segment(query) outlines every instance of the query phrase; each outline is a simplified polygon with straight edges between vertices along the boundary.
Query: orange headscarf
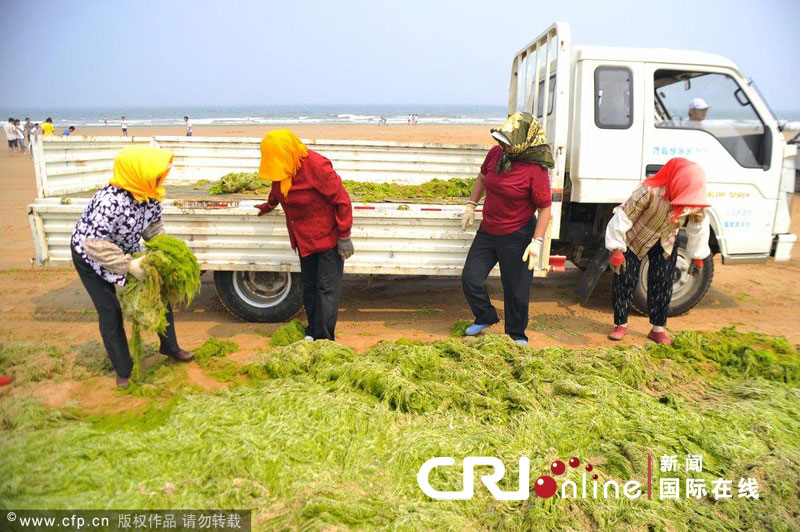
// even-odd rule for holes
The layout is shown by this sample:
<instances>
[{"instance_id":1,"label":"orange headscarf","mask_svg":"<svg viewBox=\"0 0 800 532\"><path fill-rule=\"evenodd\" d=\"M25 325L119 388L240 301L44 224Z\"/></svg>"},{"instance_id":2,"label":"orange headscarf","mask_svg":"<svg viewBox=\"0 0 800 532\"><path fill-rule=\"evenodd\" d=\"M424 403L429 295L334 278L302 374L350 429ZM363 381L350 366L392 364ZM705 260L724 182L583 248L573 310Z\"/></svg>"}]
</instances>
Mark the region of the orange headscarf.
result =
<instances>
[{"instance_id":1,"label":"orange headscarf","mask_svg":"<svg viewBox=\"0 0 800 532\"><path fill-rule=\"evenodd\" d=\"M673 158L668 161L656 174L644 180L644 184L653 187L666 187L664 197L674 209L671 220L678 220L685 207L708 207L705 185L706 181L705 174L700 166L684 158Z\"/></svg>"},{"instance_id":2,"label":"orange headscarf","mask_svg":"<svg viewBox=\"0 0 800 532\"><path fill-rule=\"evenodd\" d=\"M285 197L291 188L292 178L300 167L302 158L308 156L308 149L292 131L285 129L268 132L263 138L260 145L261 159L258 175L261 179L280 183L281 192Z\"/></svg>"},{"instance_id":3,"label":"orange headscarf","mask_svg":"<svg viewBox=\"0 0 800 532\"><path fill-rule=\"evenodd\" d=\"M136 201L141 202L152 200L163 201L165 194L165 190L162 185L172 166L173 156L171 152L154 147L134 145L124 148L118 152L114 161L113 176L109 183L130 192Z\"/></svg>"}]
</instances>

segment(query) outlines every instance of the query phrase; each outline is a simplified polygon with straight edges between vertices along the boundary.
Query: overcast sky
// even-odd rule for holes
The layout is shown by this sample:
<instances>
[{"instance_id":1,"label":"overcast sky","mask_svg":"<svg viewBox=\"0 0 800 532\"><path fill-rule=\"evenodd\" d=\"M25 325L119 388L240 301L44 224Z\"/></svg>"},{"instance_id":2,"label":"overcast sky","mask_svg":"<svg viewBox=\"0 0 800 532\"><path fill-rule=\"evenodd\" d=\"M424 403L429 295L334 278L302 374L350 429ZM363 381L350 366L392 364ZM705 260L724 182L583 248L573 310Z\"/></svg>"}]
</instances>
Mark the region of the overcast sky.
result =
<instances>
[{"instance_id":1,"label":"overcast sky","mask_svg":"<svg viewBox=\"0 0 800 532\"><path fill-rule=\"evenodd\" d=\"M0 107L66 107L120 105L333 104L505 104L511 56L555 20L570 22L574 44L681 48L706 51L726 55L757 82L774 109L800 110L800 0L670 0L661 2L576 0L472 1L248 1L78 1L0 0L0 20L5 28L0 55L4 82L0 84Z\"/></svg>"}]
</instances>

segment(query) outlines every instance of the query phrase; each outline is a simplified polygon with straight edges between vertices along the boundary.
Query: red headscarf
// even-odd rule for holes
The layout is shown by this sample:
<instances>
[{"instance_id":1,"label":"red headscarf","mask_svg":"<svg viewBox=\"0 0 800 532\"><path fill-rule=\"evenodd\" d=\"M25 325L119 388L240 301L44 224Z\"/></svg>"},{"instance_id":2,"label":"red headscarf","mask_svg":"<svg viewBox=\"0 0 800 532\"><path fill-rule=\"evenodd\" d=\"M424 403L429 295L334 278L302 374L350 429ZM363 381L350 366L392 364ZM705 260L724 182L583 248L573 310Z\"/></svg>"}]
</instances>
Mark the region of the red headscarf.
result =
<instances>
[{"instance_id":1,"label":"red headscarf","mask_svg":"<svg viewBox=\"0 0 800 532\"><path fill-rule=\"evenodd\" d=\"M700 166L684 158L673 158L668 161L656 174L644 180L644 184L653 187L666 187L664 197L675 209L671 220L678 220L685 207L709 207L706 195L705 184L706 180L704 172Z\"/></svg>"}]
</instances>

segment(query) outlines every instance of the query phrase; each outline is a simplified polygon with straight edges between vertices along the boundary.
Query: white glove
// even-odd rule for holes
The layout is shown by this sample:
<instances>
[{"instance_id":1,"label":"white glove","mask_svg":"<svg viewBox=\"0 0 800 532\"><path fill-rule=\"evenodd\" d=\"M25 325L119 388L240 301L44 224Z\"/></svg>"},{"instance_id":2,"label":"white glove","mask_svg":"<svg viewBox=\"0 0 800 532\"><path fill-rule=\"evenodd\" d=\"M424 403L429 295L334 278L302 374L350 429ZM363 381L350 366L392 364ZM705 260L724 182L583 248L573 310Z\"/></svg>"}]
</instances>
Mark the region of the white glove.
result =
<instances>
[{"instance_id":1,"label":"white glove","mask_svg":"<svg viewBox=\"0 0 800 532\"><path fill-rule=\"evenodd\" d=\"M476 204L470 201L466 206L463 214L461 219L461 223L462 231L465 231L474 224L475 218L475 214Z\"/></svg>"},{"instance_id":2,"label":"white glove","mask_svg":"<svg viewBox=\"0 0 800 532\"><path fill-rule=\"evenodd\" d=\"M146 276L146 273L142 267L142 263L144 256L132 259L129 265L128 273L132 275L140 281L144 280Z\"/></svg>"},{"instance_id":3,"label":"white glove","mask_svg":"<svg viewBox=\"0 0 800 532\"><path fill-rule=\"evenodd\" d=\"M523 262L528 261L528 270L533 270L538 264L539 257L541 254L543 243L543 239L539 238L535 238L530 243L525 250L522 259Z\"/></svg>"}]
</instances>

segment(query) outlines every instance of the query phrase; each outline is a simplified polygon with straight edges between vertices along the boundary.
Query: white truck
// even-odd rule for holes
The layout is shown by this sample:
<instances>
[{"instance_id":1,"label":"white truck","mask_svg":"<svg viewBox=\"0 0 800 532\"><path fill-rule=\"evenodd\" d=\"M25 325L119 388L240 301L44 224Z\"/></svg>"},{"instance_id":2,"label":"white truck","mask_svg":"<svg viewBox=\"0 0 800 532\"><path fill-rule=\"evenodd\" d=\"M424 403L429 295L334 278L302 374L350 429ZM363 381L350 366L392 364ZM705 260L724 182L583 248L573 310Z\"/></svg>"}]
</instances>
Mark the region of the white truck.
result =
<instances>
[{"instance_id":1,"label":"white truck","mask_svg":"<svg viewBox=\"0 0 800 532\"><path fill-rule=\"evenodd\" d=\"M723 264L789 259L795 236L789 232L797 147L782 136L776 119L754 85L727 58L705 53L678 50L571 46L569 25L557 22L513 57L508 113L520 110L535 112L544 124L557 166L551 171L553 218L536 276L563 270L566 258L585 271L578 292L585 301L608 263L603 244L604 230L614 208L647 176L653 174L670 158L684 156L704 166L708 179L713 252L721 255ZM166 231L189 242L204 270L213 270L219 298L234 315L249 321L284 321L301 309L300 261L290 248L281 210L259 218L253 206L264 199L246 195L208 196L192 185L201 180L214 180L231 171L255 171L259 160L259 139L184 137L71 137L39 137L33 148L38 195L28 212L39 265L70 261L69 234L95 188L108 182L117 150L131 143L149 143L171 150L175 155L164 211ZM475 231L461 232L462 205L415 202L354 203L353 241L357 252L345 265L346 274L459 275ZM435 178L474 177L490 146L304 139L310 147L328 157L343 179L377 182L420 183ZM689 276L686 255L680 250L670 315L681 314L697 304L709 288L713 275L713 261L709 257L700 277ZM710 108L704 121L687 120L690 101L702 97ZM646 284L640 281L633 301L640 310L646 309ZM640 276L646 279L646 259Z\"/></svg>"}]
</instances>

